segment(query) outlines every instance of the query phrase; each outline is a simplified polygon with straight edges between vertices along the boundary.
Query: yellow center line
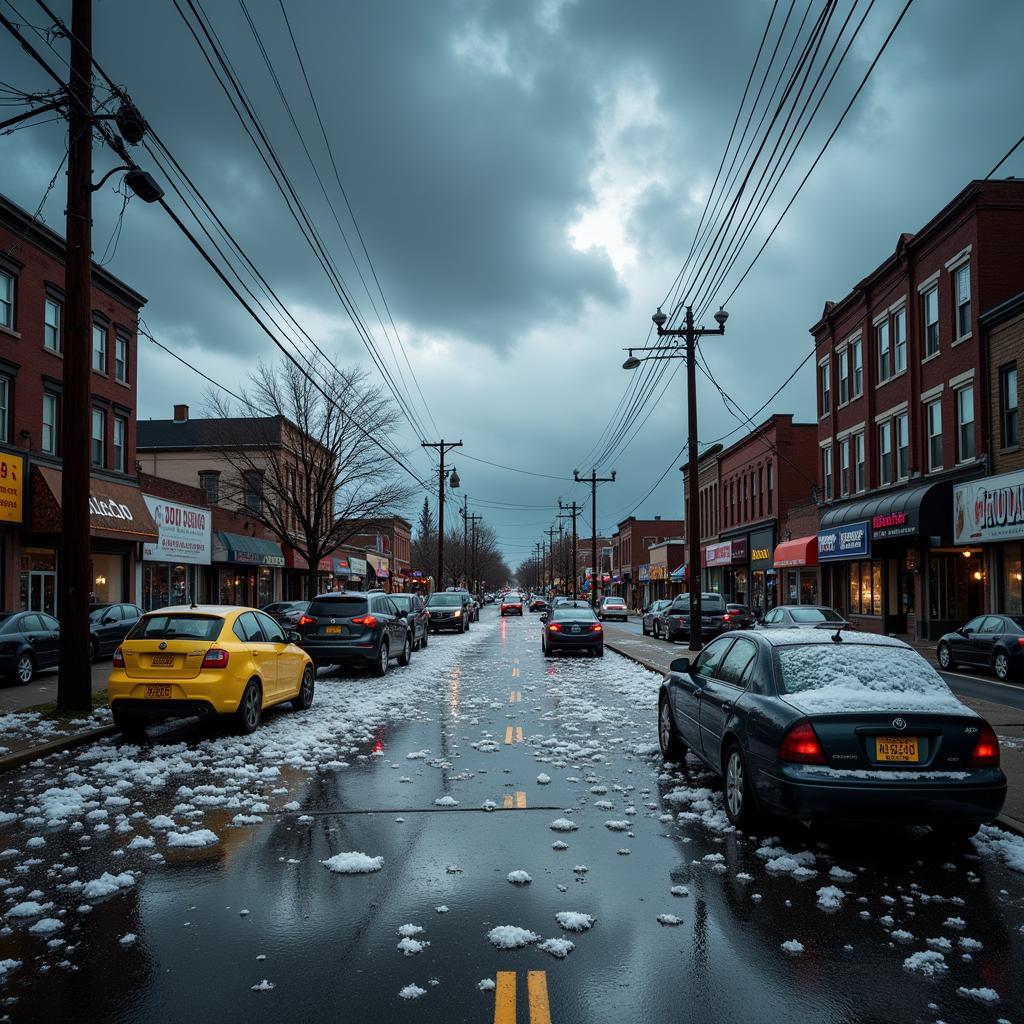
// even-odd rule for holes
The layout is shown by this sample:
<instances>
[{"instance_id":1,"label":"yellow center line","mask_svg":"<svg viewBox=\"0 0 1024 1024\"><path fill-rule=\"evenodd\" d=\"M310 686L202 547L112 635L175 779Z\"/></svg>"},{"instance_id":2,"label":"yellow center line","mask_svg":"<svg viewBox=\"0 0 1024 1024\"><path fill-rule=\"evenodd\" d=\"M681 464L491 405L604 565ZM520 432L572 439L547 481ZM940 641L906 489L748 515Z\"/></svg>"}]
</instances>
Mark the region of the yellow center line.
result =
<instances>
[{"instance_id":1,"label":"yellow center line","mask_svg":"<svg viewBox=\"0 0 1024 1024\"><path fill-rule=\"evenodd\" d=\"M517 703L520 703L522 698L520 690L516 690L515 693L515 699Z\"/></svg>"},{"instance_id":2,"label":"yellow center line","mask_svg":"<svg viewBox=\"0 0 1024 1024\"><path fill-rule=\"evenodd\" d=\"M506 729L504 742L507 746L512 743L513 733L513 728L510 724Z\"/></svg>"},{"instance_id":3,"label":"yellow center line","mask_svg":"<svg viewBox=\"0 0 1024 1024\"><path fill-rule=\"evenodd\" d=\"M503 800L503 807L506 809L513 809L513 798L512 794L505 794Z\"/></svg>"},{"instance_id":4,"label":"yellow center line","mask_svg":"<svg viewBox=\"0 0 1024 1024\"><path fill-rule=\"evenodd\" d=\"M530 1014L530 1024L551 1024L546 975L546 971L528 971L528 1002ZM495 1022L499 1021L496 1015Z\"/></svg>"},{"instance_id":5,"label":"yellow center line","mask_svg":"<svg viewBox=\"0 0 1024 1024\"><path fill-rule=\"evenodd\" d=\"M523 731L522 726L516 726L516 742L523 742Z\"/></svg>"},{"instance_id":6,"label":"yellow center line","mask_svg":"<svg viewBox=\"0 0 1024 1024\"><path fill-rule=\"evenodd\" d=\"M516 1024L516 972L504 971L497 971L496 978L494 1024Z\"/></svg>"},{"instance_id":7,"label":"yellow center line","mask_svg":"<svg viewBox=\"0 0 1024 1024\"><path fill-rule=\"evenodd\" d=\"M525 809L527 805L526 800L526 793L523 791L516 791L515 798L516 807L520 809Z\"/></svg>"},{"instance_id":8,"label":"yellow center line","mask_svg":"<svg viewBox=\"0 0 1024 1024\"><path fill-rule=\"evenodd\" d=\"M511 704L515 702L515 692L514 690L510 692L510 696L509 703Z\"/></svg>"}]
</instances>

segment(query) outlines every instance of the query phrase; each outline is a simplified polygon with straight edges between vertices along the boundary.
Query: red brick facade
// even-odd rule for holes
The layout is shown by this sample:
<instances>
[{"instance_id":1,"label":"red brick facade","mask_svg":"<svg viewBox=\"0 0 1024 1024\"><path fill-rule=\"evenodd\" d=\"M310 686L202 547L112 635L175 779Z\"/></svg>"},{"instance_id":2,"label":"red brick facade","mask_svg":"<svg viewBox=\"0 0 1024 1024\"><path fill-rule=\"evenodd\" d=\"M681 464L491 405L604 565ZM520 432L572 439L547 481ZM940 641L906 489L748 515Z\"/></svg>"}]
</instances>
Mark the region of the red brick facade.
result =
<instances>
[{"instance_id":1,"label":"red brick facade","mask_svg":"<svg viewBox=\"0 0 1024 1024\"><path fill-rule=\"evenodd\" d=\"M642 592L638 577L639 566L649 562L648 550L650 545L664 540L681 538L684 525L682 520L664 520L659 517L648 520L638 520L634 516L620 522L612 540L612 592L624 597L629 607L638 607L642 600ZM617 576L620 582L614 583Z\"/></svg>"}]
</instances>

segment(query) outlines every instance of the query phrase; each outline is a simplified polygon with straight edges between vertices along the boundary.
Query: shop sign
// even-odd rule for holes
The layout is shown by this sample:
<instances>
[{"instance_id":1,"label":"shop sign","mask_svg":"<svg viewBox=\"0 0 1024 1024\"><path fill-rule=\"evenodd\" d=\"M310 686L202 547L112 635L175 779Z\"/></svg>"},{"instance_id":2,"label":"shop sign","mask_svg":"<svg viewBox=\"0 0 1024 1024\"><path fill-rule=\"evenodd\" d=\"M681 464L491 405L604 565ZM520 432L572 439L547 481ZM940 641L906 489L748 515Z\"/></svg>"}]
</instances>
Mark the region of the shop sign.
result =
<instances>
[{"instance_id":1,"label":"shop sign","mask_svg":"<svg viewBox=\"0 0 1024 1024\"><path fill-rule=\"evenodd\" d=\"M143 545L143 559L149 561L209 565L212 557L210 510L186 505L148 495L143 495L144 502L157 526L157 542ZM95 514L133 520L131 510L124 504L92 497L90 501L90 510ZM122 514L115 516L114 505Z\"/></svg>"},{"instance_id":2,"label":"shop sign","mask_svg":"<svg viewBox=\"0 0 1024 1024\"><path fill-rule=\"evenodd\" d=\"M335 557L333 560L333 571L335 575L347 575L350 571L349 558L341 558Z\"/></svg>"},{"instance_id":3,"label":"shop sign","mask_svg":"<svg viewBox=\"0 0 1024 1024\"><path fill-rule=\"evenodd\" d=\"M349 563L352 574L359 577L366 577L367 571L367 562L363 559L355 557L349 557Z\"/></svg>"},{"instance_id":4,"label":"shop sign","mask_svg":"<svg viewBox=\"0 0 1024 1024\"><path fill-rule=\"evenodd\" d=\"M651 567L649 563L638 565L638 582L648 582L651 578Z\"/></svg>"},{"instance_id":5,"label":"shop sign","mask_svg":"<svg viewBox=\"0 0 1024 1024\"><path fill-rule=\"evenodd\" d=\"M898 511L874 516L871 522L873 538L877 540L916 534L918 530L917 516L906 511Z\"/></svg>"},{"instance_id":6,"label":"shop sign","mask_svg":"<svg viewBox=\"0 0 1024 1024\"><path fill-rule=\"evenodd\" d=\"M1012 539L1019 540L1024 536L1024 471L1016 471L954 487L954 544L968 544Z\"/></svg>"},{"instance_id":7,"label":"shop sign","mask_svg":"<svg viewBox=\"0 0 1024 1024\"><path fill-rule=\"evenodd\" d=\"M712 545L707 545L704 550L705 557L704 564L708 566L731 564L732 558L732 545L731 541Z\"/></svg>"},{"instance_id":8,"label":"shop sign","mask_svg":"<svg viewBox=\"0 0 1024 1024\"><path fill-rule=\"evenodd\" d=\"M374 573L377 578L387 578L389 574L389 558L371 553L367 553L367 560L369 564L373 569Z\"/></svg>"},{"instance_id":9,"label":"shop sign","mask_svg":"<svg viewBox=\"0 0 1024 1024\"><path fill-rule=\"evenodd\" d=\"M2 452L0 456L0 522L19 524L23 522L24 470L24 461L21 456Z\"/></svg>"},{"instance_id":10,"label":"shop sign","mask_svg":"<svg viewBox=\"0 0 1024 1024\"><path fill-rule=\"evenodd\" d=\"M818 532L818 557L821 562L865 557L870 553L871 529L871 521L864 521Z\"/></svg>"},{"instance_id":11,"label":"shop sign","mask_svg":"<svg viewBox=\"0 0 1024 1024\"><path fill-rule=\"evenodd\" d=\"M650 581L659 581L667 579L667 566L650 566Z\"/></svg>"},{"instance_id":12,"label":"shop sign","mask_svg":"<svg viewBox=\"0 0 1024 1024\"><path fill-rule=\"evenodd\" d=\"M749 539L750 547L750 561L752 570L761 571L774 569L774 561L773 530L769 528L751 534Z\"/></svg>"}]
</instances>

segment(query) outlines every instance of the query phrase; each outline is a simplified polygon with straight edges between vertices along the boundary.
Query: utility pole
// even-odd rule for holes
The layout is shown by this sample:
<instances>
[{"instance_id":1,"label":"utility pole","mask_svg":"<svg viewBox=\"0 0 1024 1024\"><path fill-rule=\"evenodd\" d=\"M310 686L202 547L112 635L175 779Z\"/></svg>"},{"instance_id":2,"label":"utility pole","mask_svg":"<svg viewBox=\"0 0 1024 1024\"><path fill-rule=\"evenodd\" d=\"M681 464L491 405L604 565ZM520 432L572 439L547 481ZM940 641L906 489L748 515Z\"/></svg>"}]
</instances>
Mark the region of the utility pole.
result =
<instances>
[{"instance_id":1,"label":"utility pole","mask_svg":"<svg viewBox=\"0 0 1024 1024\"><path fill-rule=\"evenodd\" d=\"M463 584L468 586L468 496L464 494L464 500L463 507L458 511L463 521L464 526L463 533L463 546L462 569Z\"/></svg>"},{"instance_id":2,"label":"utility pole","mask_svg":"<svg viewBox=\"0 0 1024 1024\"><path fill-rule=\"evenodd\" d=\"M597 503L596 492L598 483L615 482L616 472L613 468L610 478L599 478L596 474L596 469L592 469L590 477L580 477L578 470L574 469L574 481L579 482L585 482L591 484L592 528L592 568L591 591L591 605L596 609L598 602L597 586L600 575L600 568L598 564L597 541Z\"/></svg>"},{"instance_id":3,"label":"utility pole","mask_svg":"<svg viewBox=\"0 0 1024 1024\"><path fill-rule=\"evenodd\" d=\"M555 551L553 539L555 533L560 531L553 526L544 531L548 537L549 571L550 586L553 590L555 579L554 554Z\"/></svg>"},{"instance_id":4,"label":"utility pole","mask_svg":"<svg viewBox=\"0 0 1024 1024\"><path fill-rule=\"evenodd\" d=\"M472 535L471 550L472 579L473 585L472 591L475 595L479 588L479 582L477 576L477 522L483 519L482 515L474 513L468 516L471 526Z\"/></svg>"},{"instance_id":5,"label":"utility pole","mask_svg":"<svg viewBox=\"0 0 1024 1024\"><path fill-rule=\"evenodd\" d=\"M436 590L444 591L444 516L445 482L446 475L450 472L451 478L451 486L454 490L459 487L460 482L457 472L453 466L449 472L445 468L445 457L446 453L456 448L464 446L462 442L445 443L443 439L436 443L421 442L421 447L438 450L440 459L438 483L438 565L436 581Z\"/></svg>"},{"instance_id":6,"label":"utility pole","mask_svg":"<svg viewBox=\"0 0 1024 1024\"><path fill-rule=\"evenodd\" d=\"M563 504L559 499L560 519L571 519L572 523L572 596L575 601L577 597L577 530L576 519L582 510L574 500L571 504Z\"/></svg>"}]
</instances>

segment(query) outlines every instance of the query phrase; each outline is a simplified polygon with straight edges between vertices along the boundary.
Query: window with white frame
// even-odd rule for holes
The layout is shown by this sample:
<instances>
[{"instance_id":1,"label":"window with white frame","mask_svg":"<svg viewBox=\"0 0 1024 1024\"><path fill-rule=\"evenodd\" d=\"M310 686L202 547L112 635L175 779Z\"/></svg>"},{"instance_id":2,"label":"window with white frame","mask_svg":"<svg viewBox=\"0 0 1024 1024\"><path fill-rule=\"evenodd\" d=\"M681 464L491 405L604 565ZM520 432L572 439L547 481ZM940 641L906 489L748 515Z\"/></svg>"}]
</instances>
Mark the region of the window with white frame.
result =
<instances>
[{"instance_id":1,"label":"window with white frame","mask_svg":"<svg viewBox=\"0 0 1024 1024\"><path fill-rule=\"evenodd\" d=\"M61 304L54 299L46 298L44 308L44 346L48 351L61 352Z\"/></svg>"},{"instance_id":2,"label":"window with white frame","mask_svg":"<svg viewBox=\"0 0 1024 1024\"><path fill-rule=\"evenodd\" d=\"M113 446L113 467L116 471L125 472L126 464L127 420L121 416L114 416Z\"/></svg>"},{"instance_id":3,"label":"window with white frame","mask_svg":"<svg viewBox=\"0 0 1024 1024\"><path fill-rule=\"evenodd\" d=\"M831 400L830 375L830 364L827 362L820 367L821 411L822 416L830 414Z\"/></svg>"},{"instance_id":4,"label":"window with white frame","mask_svg":"<svg viewBox=\"0 0 1024 1024\"><path fill-rule=\"evenodd\" d=\"M897 480L906 480L909 475L909 422L907 413L901 413L894 418L894 437L896 453L895 467Z\"/></svg>"},{"instance_id":5,"label":"window with white frame","mask_svg":"<svg viewBox=\"0 0 1024 1024\"><path fill-rule=\"evenodd\" d=\"M824 500L828 501L833 499L833 470L832 449L830 445L822 447L823 484Z\"/></svg>"},{"instance_id":6,"label":"window with white frame","mask_svg":"<svg viewBox=\"0 0 1024 1024\"><path fill-rule=\"evenodd\" d=\"M856 398L863 394L863 362L862 343L860 337L852 342L851 347L852 376L851 397Z\"/></svg>"},{"instance_id":7,"label":"window with white frame","mask_svg":"<svg viewBox=\"0 0 1024 1024\"><path fill-rule=\"evenodd\" d=\"M838 362L838 402L839 406L845 405L849 399L849 349L844 349L839 353Z\"/></svg>"},{"instance_id":8,"label":"window with white frame","mask_svg":"<svg viewBox=\"0 0 1024 1024\"><path fill-rule=\"evenodd\" d=\"M879 485L886 485L890 484L894 481L893 470L892 427L891 420L879 424Z\"/></svg>"},{"instance_id":9,"label":"window with white frame","mask_svg":"<svg viewBox=\"0 0 1024 1024\"><path fill-rule=\"evenodd\" d=\"M892 375L892 368L890 344L890 333L888 320L885 320L876 325L875 330L878 358L878 383L886 382Z\"/></svg>"},{"instance_id":10,"label":"window with white frame","mask_svg":"<svg viewBox=\"0 0 1024 1024\"><path fill-rule=\"evenodd\" d=\"M128 340L124 337L120 335L115 335L115 379L123 383L127 382L128 376Z\"/></svg>"},{"instance_id":11,"label":"window with white frame","mask_svg":"<svg viewBox=\"0 0 1024 1024\"><path fill-rule=\"evenodd\" d=\"M1018 447L1019 437L1017 365L1015 360L999 369L1000 387L1001 448L1007 448Z\"/></svg>"},{"instance_id":12,"label":"window with white frame","mask_svg":"<svg viewBox=\"0 0 1024 1024\"><path fill-rule=\"evenodd\" d=\"M10 443L11 429L10 421L11 417L12 383L12 379L5 375L0 375L0 441Z\"/></svg>"},{"instance_id":13,"label":"window with white frame","mask_svg":"<svg viewBox=\"0 0 1024 1024\"><path fill-rule=\"evenodd\" d=\"M971 332L971 299L970 276L970 264L968 263L957 268L954 272L954 291L957 340L967 337Z\"/></svg>"},{"instance_id":14,"label":"window with white frame","mask_svg":"<svg viewBox=\"0 0 1024 1024\"><path fill-rule=\"evenodd\" d=\"M935 355L939 350L939 324L938 301L938 290L936 285L922 294L922 304L924 339L923 349L925 358Z\"/></svg>"},{"instance_id":15,"label":"window with white frame","mask_svg":"<svg viewBox=\"0 0 1024 1024\"><path fill-rule=\"evenodd\" d=\"M905 307L895 312L892 318L893 350L894 373L898 374L905 370L907 365L906 313Z\"/></svg>"},{"instance_id":16,"label":"window with white frame","mask_svg":"<svg viewBox=\"0 0 1024 1024\"><path fill-rule=\"evenodd\" d=\"M865 436L863 432L859 432L854 437L855 475L855 492L860 493L864 491L866 486Z\"/></svg>"},{"instance_id":17,"label":"window with white frame","mask_svg":"<svg viewBox=\"0 0 1024 1024\"><path fill-rule=\"evenodd\" d=\"M10 274L0 271L0 325L10 329L14 329L14 294L15 278Z\"/></svg>"},{"instance_id":18,"label":"window with white frame","mask_svg":"<svg viewBox=\"0 0 1024 1024\"><path fill-rule=\"evenodd\" d=\"M933 472L941 469L943 464L942 426L941 399L936 399L925 404L925 421L928 446L928 470Z\"/></svg>"},{"instance_id":19,"label":"window with white frame","mask_svg":"<svg viewBox=\"0 0 1024 1024\"><path fill-rule=\"evenodd\" d=\"M974 403L974 390L973 385L959 389L956 393L957 417L957 462L963 462L973 460L975 456Z\"/></svg>"},{"instance_id":20,"label":"window with white frame","mask_svg":"<svg viewBox=\"0 0 1024 1024\"><path fill-rule=\"evenodd\" d=\"M58 451L59 411L59 399L57 395L51 392L44 392L42 406L42 424L41 447L42 451L49 454L56 455Z\"/></svg>"},{"instance_id":21,"label":"window with white frame","mask_svg":"<svg viewBox=\"0 0 1024 1024\"><path fill-rule=\"evenodd\" d=\"M840 495L844 497L850 493L849 487L850 483L850 440L848 436L840 441L840 466L839 487Z\"/></svg>"},{"instance_id":22,"label":"window with white frame","mask_svg":"<svg viewBox=\"0 0 1024 1024\"><path fill-rule=\"evenodd\" d=\"M105 466L105 413L99 409L93 409L91 416L91 460L93 465L100 467Z\"/></svg>"},{"instance_id":23,"label":"window with white frame","mask_svg":"<svg viewBox=\"0 0 1024 1024\"><path fill-rule=\"evenodd\" d=\"M92 370L103 373L107 373L107 329L101 325L94 324L92 330Z\"/></svg>"}]
</instances>

